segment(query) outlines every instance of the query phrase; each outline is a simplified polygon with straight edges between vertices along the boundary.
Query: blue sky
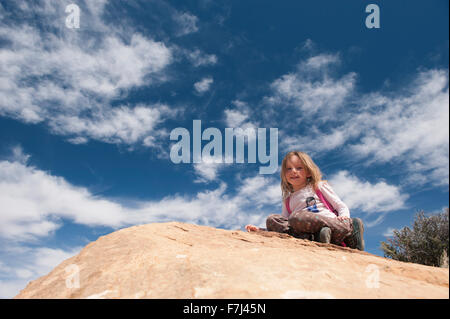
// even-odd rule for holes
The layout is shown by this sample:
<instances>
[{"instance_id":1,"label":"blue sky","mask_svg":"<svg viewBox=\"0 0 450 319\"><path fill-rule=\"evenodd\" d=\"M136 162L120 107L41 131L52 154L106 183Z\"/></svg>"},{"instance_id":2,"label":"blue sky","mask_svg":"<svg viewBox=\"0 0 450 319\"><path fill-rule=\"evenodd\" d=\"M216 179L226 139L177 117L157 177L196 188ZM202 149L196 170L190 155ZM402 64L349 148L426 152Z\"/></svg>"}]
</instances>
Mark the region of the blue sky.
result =
<instances>
[{"instance_id":1,"label":"blue sky","mask_svg":"<svg viewBox=\"0 0 450 319\"><path fill-rule=\"evenodd\" d=\"M289 150L301 150L310 154L335 190L348 205L352 216L362 218L366 226L365 239L368 252L381 256L380 243L396 229L410 225L419 209L435 214L448 207L449 153L448 63L449 59L448 1L171 1L8 1L0 1L0 298L11 298L31 280L46 274L63 260L77 253L90 242L117 229L145 223L178 221L229 229L241 229L249 223L263 226L268 215L281 212L279 167L274 174L259 174L260 163L213 163L206 159L201 163L172 163L170 132L176 128L185 128L192 134L193 120L202 120L202 129L216 128L224 134L225 128L278 128L278 165ZM380 28L367 28L365 8L373 2L380 8ZM67 28L66 5L77 4L80 10L80 28Z\"/></svg>"}]
</instances>

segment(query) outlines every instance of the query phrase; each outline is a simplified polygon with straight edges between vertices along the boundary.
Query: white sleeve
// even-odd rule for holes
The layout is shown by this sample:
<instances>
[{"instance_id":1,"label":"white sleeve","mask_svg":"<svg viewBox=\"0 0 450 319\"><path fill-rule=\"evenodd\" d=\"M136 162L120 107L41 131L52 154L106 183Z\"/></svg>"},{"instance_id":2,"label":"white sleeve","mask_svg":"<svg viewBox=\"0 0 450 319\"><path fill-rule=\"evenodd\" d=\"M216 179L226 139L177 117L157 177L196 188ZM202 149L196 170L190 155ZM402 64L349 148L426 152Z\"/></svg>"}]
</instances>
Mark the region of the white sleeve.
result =
<instances>
[{"instance_id":1,"label":"white sleeve","mask_svg":"<svg viewBox=\"0 0 450 319\"><path fill-rule=\"evenodd\" d=\"M321 182L319 185L320 190L324 196L338 213L339 217L340 216L350 217L350 212L348 207L339 197L334 191L329 184L325 182Z\"/></svg>"}]
</instances>

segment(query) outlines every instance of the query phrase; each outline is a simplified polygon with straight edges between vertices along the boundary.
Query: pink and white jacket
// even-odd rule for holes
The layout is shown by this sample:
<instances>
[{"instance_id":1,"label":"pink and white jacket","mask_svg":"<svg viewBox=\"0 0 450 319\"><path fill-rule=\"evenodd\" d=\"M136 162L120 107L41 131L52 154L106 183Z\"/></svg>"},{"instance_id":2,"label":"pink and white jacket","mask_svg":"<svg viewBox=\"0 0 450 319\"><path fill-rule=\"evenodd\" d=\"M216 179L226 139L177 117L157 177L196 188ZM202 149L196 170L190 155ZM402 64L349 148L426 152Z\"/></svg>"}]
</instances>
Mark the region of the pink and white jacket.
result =
<instances>
[{"instance_id":1,"label":"pink and white jacket","mask_svg":"<svg viewBox=\"0 0 450 319\"><path fill-rule=\"evenodd\" d=\"M336 218L337 216L327 208L316 193L311 185L307 185L307 186L291 194L289 201L289 206L292 213L304 210L327 217ZM338 196L327 182L323 181L318 183L318 188L326 199L337 212L339 217L340 216L350 217L350 212L347 206ZM284 201L282 202L282 216L288 218L290 214L289 214Z\"/></svg>"}]
</instances>

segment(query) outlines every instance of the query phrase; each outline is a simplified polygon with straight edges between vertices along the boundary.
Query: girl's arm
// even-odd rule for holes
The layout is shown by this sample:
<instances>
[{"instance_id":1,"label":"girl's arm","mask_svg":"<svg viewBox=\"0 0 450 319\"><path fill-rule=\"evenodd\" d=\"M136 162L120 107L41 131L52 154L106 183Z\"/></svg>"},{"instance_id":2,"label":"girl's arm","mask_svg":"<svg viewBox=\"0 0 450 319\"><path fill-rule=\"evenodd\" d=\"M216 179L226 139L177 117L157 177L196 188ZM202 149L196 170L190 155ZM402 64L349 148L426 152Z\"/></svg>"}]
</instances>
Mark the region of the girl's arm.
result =
<instances>
[{"instance_id":1,"label":"girl's arm","mask_svg":"<svg viewBox=\"0 0 450 319\"><path fill-rule=\"evenodd\" d=\"M338 216L341 216L350 218L350 212L348 207L338 196L327 182L322 182L318 185L320 190L333 207L338 212Z\"/></svg>"}]
</instances>

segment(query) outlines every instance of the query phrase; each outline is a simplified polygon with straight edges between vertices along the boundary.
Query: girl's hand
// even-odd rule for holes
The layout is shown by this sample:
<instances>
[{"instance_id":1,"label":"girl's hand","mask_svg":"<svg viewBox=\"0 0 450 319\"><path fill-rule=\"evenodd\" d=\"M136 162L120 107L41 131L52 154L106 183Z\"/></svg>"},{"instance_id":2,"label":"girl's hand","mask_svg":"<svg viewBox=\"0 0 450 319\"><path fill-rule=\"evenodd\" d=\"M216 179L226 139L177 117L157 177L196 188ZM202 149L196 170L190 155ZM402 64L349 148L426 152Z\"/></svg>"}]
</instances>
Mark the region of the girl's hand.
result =
<instances>
[{"instance_id":1,"label":"girl's hand","mask_svg":"<svg viewBox=\"0 0 450 319\"><path fill-rule=\"evenodd\" d=\"M351 218L348 217L346 216L337 216L337 219L340 221L344 221Z\"/></svg>"},{"instance_id":2,"label":"girl's hand","mask_svg":"<svg viewBox=\"0 0 450 319\"><path fill-rule=\"evenodd\" d=\"M246 225L245 228L248 232L254 231L258 231L259 229L259 227L252 225L248 224L250 225Z\"/></svg>"}]
</instances>

